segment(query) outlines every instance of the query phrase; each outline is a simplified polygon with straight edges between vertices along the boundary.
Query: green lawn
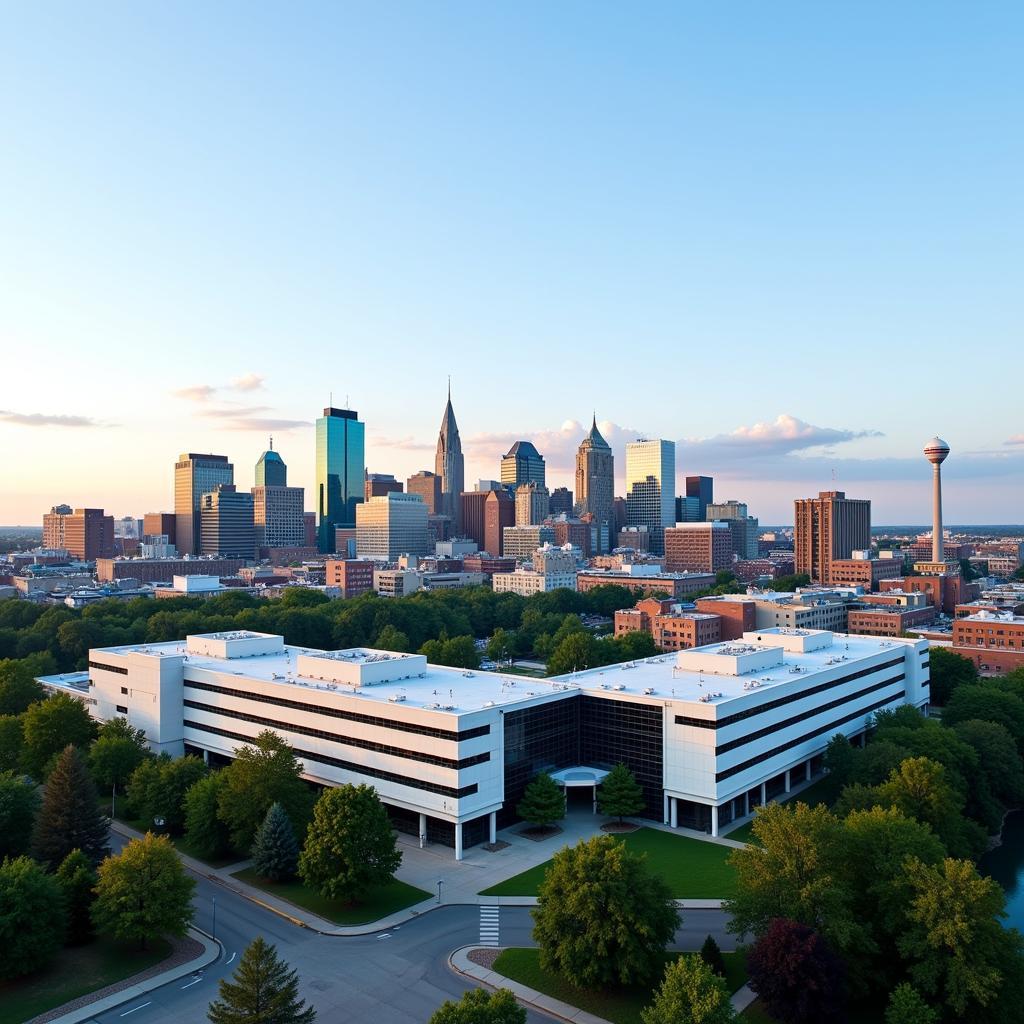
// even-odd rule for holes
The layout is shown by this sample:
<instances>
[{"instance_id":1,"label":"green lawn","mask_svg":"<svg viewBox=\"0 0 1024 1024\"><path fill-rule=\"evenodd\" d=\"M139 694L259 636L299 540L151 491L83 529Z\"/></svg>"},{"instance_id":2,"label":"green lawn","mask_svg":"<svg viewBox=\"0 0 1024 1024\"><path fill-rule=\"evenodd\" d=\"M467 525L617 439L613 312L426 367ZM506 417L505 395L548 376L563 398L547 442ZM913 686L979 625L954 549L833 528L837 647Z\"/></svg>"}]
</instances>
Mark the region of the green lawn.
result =
<instances>
[{"instance_id":1,"label":"green lawn","mask_svg":"<svg viewBox=\"0 0 1024 1024\"><path fill-rule=\"evenodd\" d=\"M509 948L500 953L494 966L496 972L554 998L617 1024L641 1024L640 1012L653 1000L653 989L660 985L660 978L653 987L641 986L620 989L598 990L577 989L557 974L541 970L539 963L539 951L534 948ZM730 992L740 988L746 981L745 953L723 953ZM666 964L676 959L680 953L665 953Z\"/></svg>"},{"instance_id":2,"label":"green lawn","mask_svg":"<svg viewBox=\"0 0 1024 1024\"><path fill-rule=\"evenodd\" d=\"M294 905L340 925L355 925L373 922L430 898L431 894L396 879L385 885L371 891L364 901L354 905L327 899L297 881L278 883L258 876L253 868L247 868L232 875L245 882Z\"/></svg>"},{"instance_id":3,"label":"green lawn","mask_svg":"<svg viewBox=\"0 0 1024 1024\"><path fill-rule=\"evenodd\" d=\"M0 1024L19 1024L58 1006L142 971L166 958L171 950L167 942L161 940L145 951L123 946L108 939L99 939L90 944L62 949L45 968L22 978L0 982Z\"/></svg>"},{"instance_id":4,"label":"green lawn","mask_svg":"<svg viewBox=\"0 0 1024 1024\"><path fill-rule=\"evenodd\" d=\"M171 841L179 852L214 868L223 868L247 859L246 855L231 852L226 855L218 857L208 857L197 852L187 841L184 836L172 836Z\"/></svg>"},{"instance_id":5,"label":"green lawn","mask_svg":"<svg viewBox=\"0 0 1024 1024\"><path fill-rule=\"evenodd\" d=\"M733 895L735 883L734 870L726 863L731 850L722 845L648 828L619 837L634 852L646 854L649 866L667 881L675 898L724 898ZM485 890L480 894L487 896L534 896L551 861L547 861Z\"/></svg>"}]
</instances>

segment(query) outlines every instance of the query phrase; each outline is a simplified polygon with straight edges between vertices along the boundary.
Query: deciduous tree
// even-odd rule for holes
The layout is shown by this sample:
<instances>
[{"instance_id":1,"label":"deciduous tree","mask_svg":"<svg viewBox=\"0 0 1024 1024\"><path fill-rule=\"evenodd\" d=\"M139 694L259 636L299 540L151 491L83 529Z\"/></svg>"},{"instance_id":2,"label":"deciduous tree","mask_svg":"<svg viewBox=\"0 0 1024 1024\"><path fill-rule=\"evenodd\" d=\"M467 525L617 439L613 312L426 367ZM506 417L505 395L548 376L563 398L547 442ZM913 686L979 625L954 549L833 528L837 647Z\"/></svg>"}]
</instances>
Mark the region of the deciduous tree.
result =
<instances>
[{"instance_id":1,"label":"deciduous tree","mask_svg":"<svg viewBox=\"0 0 1024 1024\"><path fill-rule=\"evenodd\" d=\"M724 978L714 972L701 955L683 955L666 967L661 985L653 1001L641 1014L642 1024L731 1024L737 1019Z\"/></svg>"},{"instance_id":2,"label":"deciduous tree","mask_svg":"<svg viewBox=\"0 0 1024 1024\"><path fill-rule=\"evenodd\" d=\"M0 771L14 771L21 765L23 748L23 727L21 717L12 715L0 715Z\"/></svg>"},{"instance_id":3,"label":"deciduous tree","mask_svg":"<svg viewBox=\"0 0 1024 1024\"><path fill-rule=\"evenodd\" d=\"M132 773L142 761L151 756L144 731L131 726L125 718L117 717L100 726L99 735L89 750L89 766L100 792L109 793L115 785L119 791L123 789Z\"/></svg>"},{"instance_id":4,"label":"deciduous tree","mask_svg":"<svg viewBox=\"0 0 1024 1024\"><path fill-rule=\"evenodd\" d=\"M184 800L185 824L185 839L200 857L209 859L225 855L231 848L228 826L220 819L218 808L220 794L228 779L223 771L210 773L197 781L187 790Z\"/></svg>"},{"instance_id":5,"label":"deciduous tree","mask_svg":"<svg viewBox=\"0 0 1024 1024\"><path fill-rule=\"evenodd\" d=\"M211 1024L313 1024L316 1018L316 1010L298 997L298 975L278 956L276 948L258 936L245 950L232 977L219 982L219 998L210 1005L207 1016Z\"/></svg>"},{"instance_id":6,"label":"deciduous tree","mask_svg":"<svg viewBox=\"0 0 1024 1024\"><path fill-rule=\"evenodd\" d=\"M499 989L492 991L477 988L466 991L458 1001L450 1000L443 1003L430 1017L428 1024L525 1024L527 1017L526 1010L517 1003L511 991L507 989Z\"/></svg>"},{"instance_id":7,"label":"deciduous tree","mask_svg":"<svg viewBox=\"0 0 1024 1024\"><path fill-rule=\"evenodd\" d=\"M82 851L76 849L69 853L54 874L63 892L67 914L67 933L68 941L74 944L86 943L93 935L91 911L95 898L95 888L97 881L97 875L91 862Z\"/></svg>"},{"instance_id":8,"label":"deciduous tree","mask_svg":"<svg viewBox=\"0 0 1024 1024\"><path fill-rule=\"evenodd\" d=\"M51 760L69 744L84 749L91 743L96 734L96 725L82 702L63 693L58 693L30 706L23 715L23 762L26 770L40 780Z\"/></svg>"},{"instance_id":9,"label":"deciduous tree","mask_svg":"<svg viewBox=\"0 0 1024 1024\"><path fill-rule=\"evenodd\" d=\"M10 772L0 773L0 860L6 857L14 857L25 853L29 848L34 821L39 805L39 799L36 787L22 777Z\"/></svg>"},{"instance_id":10,"label":"deciduous tree","mask_svg":"<svg viewBox=\"0 0 1024 1024\"><path fill-rule=\"evenodd\" d=\"M63 894L56 879L46 874L37 862L22 855L14 859L5 859L0 865L0 978L13 978L42 968L60 947L64 939L66 924Z\"/></svg>"},{"instance_id":11,"label":"deciduous tree","mask_svg":"<svg viewBox=\"0 0 1024 1024\"><path fill-rule=\"evenodd\" d=\"M936 1024L939 1015L909 983L899 984L891 993L885 1014L885 1024Z\"/></svg>"}]
</instances>

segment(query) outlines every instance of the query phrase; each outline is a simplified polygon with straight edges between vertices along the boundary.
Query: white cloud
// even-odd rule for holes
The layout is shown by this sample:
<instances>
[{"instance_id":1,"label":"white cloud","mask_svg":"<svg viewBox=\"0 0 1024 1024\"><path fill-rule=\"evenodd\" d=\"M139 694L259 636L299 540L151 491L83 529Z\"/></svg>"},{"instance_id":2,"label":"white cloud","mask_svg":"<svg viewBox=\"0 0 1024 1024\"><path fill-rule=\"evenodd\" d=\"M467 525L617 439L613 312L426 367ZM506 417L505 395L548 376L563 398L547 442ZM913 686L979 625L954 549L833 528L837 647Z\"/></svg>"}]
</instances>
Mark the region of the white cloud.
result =
<instances>
[{"instance_id":1,"label":"white cloud","mask_svg":"<svg viewBox=\"0 0 1024 1024\"><path fill-rule=\"evenodd\" d=\"M0 410L0 421L26 426L52 426L78 428L84 427L89 428L105 425L91 417L75 415L49 414L39 413L19 413L14 411Z\"/></svg>"},{"instance_id":2,"label":"white cloud","mask_svg":"<svg viewBox=\"0 0 1024 1024\"><path fill-rule=\"evenodd\" d=\"M231 380L231 384L232 388L239 391L250 391L261 390L264 386L265 378L262 376L253 372L249 372L241 376Z\"/></svg>"},{"instance_id":3,"label":"white cloud","mask_svg":"<svg viewBox=\"0 0 1024 1024\"><path fill-rule=\"evenodd\" d=\"M214 386L208 385L196 385L175 390L171 393L176 397L190 401L199 402L205 402L213 398L217 390Z\"/></svg>"}]
</instances>

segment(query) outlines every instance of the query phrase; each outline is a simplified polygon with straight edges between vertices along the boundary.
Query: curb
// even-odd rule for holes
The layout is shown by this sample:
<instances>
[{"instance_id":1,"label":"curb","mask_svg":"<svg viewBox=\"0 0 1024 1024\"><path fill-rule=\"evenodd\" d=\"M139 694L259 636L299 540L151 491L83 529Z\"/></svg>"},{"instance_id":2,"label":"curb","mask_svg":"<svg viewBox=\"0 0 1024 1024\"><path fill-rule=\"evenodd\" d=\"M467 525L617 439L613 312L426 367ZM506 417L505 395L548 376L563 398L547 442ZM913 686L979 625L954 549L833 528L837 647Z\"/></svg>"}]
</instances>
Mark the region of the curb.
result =
<instances>
[{"instance_id":1,"label":"curb","mask_svg":"<svg viewBox=\"0 0 1024 1024\"><path fill-rule=\"evenodd\" d=\"M183 964L105 997L93 1001L51 1020L49 1024L78 1024L142 996L169 983L200 971L219 959L222 949L220 943L212 939L204 932L194 927L189 927L189 936L203 944L204 950L199 956L187 963Z\"/></svg>"},{"instance_id":2,"label":"curb","mask_svg":"<svg viewBox=\"0 0 1024 1024\"><path fill-rule=\"evenodd\" d=\"M493 989L504 988L512 992L518 1002L554 1018L573 1024L611 1024L607 1020L551 997L470 961L467 954L470 950L480 948L479 943L458 948L449 955L448 962L450 969L455 973Z\"/></svg>"}]
</instances>

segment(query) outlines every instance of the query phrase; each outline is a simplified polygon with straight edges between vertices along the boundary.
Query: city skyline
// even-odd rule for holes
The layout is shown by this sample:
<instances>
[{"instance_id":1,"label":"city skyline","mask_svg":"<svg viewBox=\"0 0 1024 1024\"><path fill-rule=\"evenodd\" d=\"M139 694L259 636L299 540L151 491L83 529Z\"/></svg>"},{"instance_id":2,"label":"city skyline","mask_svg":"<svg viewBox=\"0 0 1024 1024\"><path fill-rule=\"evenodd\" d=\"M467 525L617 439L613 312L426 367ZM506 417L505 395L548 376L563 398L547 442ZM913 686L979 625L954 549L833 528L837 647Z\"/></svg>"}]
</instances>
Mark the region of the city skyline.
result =
<instances>
[{"instance_id":1,"label":"city skyline","mask_svg":"<svg viewBox=\"0 0 1024 1024\"><path fill-rule=\"evenodd\" d=\"M1024 434L1018 417L1022 137L1005 126L1020 122L1019 7L996 5L967 19L936 19L923 34L917 11L886 10L884 32L870 11L820 9L651 8L648 17L567 5L537 21L525 10L348 10L312 3L300 13L264 8L251 18L178 6L148 18L125 8L19 11L17 45L5 54L0 106L12 159L0 165L0 189L19 198L0 211L0 346L17 372L0 404L0 441L8 454L0 523L30 523L62 500L123 513L170 507L163 467L181 451L229 452L236 466L252 466L271 431L310 499L314 480L309 434L317 409L347 394L367 424L367 466L402 477L432 465L438 397L451 373L468 478L497 476L496 461L517 439L530 439L546 459L550 486L571 485L572 458L595 407L622 474L624 444L640 435L676 441L678 475L711 474L764 521L787 520L793 498L835 485L873 498L879 521L929 520L916 495L918 446L935 432L950 438L956 452L945 469L947 519L1012 522L1024 505ZM984 353L984 387L949 388L937 409L937 387ZM133 468L121 481L94 470L106 455Z\"/></svg>"}]
</instances>

